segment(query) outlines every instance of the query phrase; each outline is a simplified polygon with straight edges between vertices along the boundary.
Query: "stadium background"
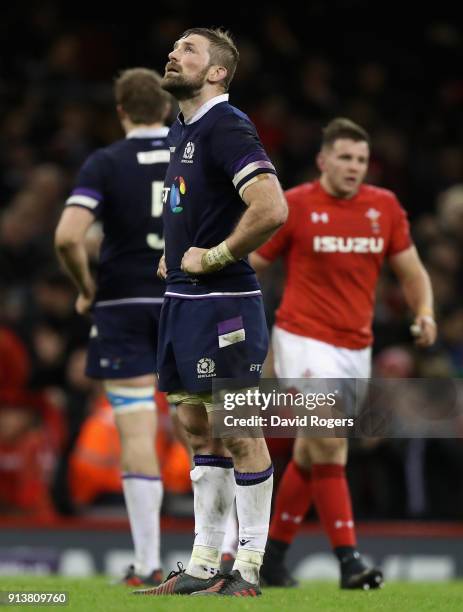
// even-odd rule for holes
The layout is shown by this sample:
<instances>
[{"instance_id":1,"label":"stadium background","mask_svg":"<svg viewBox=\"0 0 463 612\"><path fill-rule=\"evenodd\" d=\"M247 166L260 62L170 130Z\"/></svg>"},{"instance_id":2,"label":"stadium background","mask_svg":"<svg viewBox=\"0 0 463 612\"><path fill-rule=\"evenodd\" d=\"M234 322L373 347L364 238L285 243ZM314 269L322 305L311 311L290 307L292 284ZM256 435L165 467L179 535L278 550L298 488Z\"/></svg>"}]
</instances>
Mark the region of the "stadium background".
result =
<instances>
[{"instance_id":1,"label":"stadium background","mask_svg":"<svg viewBox=\"0 0 463 612\"><path fill-rule=\"evenodd\" d=\"M463 237L463 78L463 29L453 15L426 15L423 11L412 25L401 20L390 7L376 7L372 16L367 2L355 1L325 3L320 0L294 10L268 2L264 10L247 6L245 18L232 11L217 13L180 1L156 2L151 13L93 6L91 11L54 2L18 2L3 9L0 33L0 530L4 529L0 568L25 562L15 546L36 541L36 525L48 525L54 534L49 540L63 543L68 536L57 528L64 523L74 529L118 529L129 548L119 489L116 438L98 387L82 376L88 323L73 313L75 291L57 268L52 241L54 228L78 167L92 150L122 136L113 107L111 80L121 68L139 65L162 69L174 38L191 25L223 25L234 32L242 58L231 90L231 101L250 114L286 188L316 175L314 164L322 125L337 115L347 116L368 128L374 141L369 181L394 190L409 213L416 243L433 281L440 334L436 347L424 352L414 351L408 332L410 317L395 281L386 270L379 284L375 326L375 374L387 377L460 377L463 370L462 241ZM463 447L458 428L454 439L370 440L355 443L348 468L357 520L370 522L364 533L389 538L413 532L420 552L428 550L429 535L453 538L463 533L458 524L463 515ZM161 439L167 493L164 512L174 548L180 546L179 534L190 530L191 505L186 459L172 438L168 417L163 415ZM263 280L270 324L281 288L281 274ZM302 542L314 550L326 550L319 535ZM275 463L283 465L287 450L282 447ZM85 440L78 437L84 425L90 432ZM455 572L462 573L463 559L457 560ZM310 514L308 530L317 529Z\"/></svg>"}]
</instances>

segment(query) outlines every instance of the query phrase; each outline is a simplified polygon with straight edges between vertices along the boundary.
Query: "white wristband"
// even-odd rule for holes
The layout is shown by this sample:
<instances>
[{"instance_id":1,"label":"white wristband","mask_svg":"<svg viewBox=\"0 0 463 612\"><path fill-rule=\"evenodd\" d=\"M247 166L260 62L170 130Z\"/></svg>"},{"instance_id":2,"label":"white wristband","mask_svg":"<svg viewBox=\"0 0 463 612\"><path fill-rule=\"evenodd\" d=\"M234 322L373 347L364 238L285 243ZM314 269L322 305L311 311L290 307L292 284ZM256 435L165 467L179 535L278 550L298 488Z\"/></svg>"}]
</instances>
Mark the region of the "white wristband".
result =
<instances>
[{"instance_id":1,"label":"white wristband","mask_svg":"<svg viewBox=\"0 0 463 612\"><path fill-rule=\"evenodd\" d=\"M413 323L410 327L410 332L414 337L418 337L422 334L422 330L419 324ZM434 318L430 315L423 315L419 317L419 318L424 321L433 326L437 326L436 325Z\"/></svg>"},{"instance_id":2,"label":"white wristband","mask_svg":"<svg viewBox=\"0 0 463 612\"><path fill-rule=\"evenodd\" d=\"M204 273L209 273L218 271L222 269L227 265L236 261L236 260L231 253L225 241L207 251L202 257L201 262Z\"/></svg>"}]
</instances>

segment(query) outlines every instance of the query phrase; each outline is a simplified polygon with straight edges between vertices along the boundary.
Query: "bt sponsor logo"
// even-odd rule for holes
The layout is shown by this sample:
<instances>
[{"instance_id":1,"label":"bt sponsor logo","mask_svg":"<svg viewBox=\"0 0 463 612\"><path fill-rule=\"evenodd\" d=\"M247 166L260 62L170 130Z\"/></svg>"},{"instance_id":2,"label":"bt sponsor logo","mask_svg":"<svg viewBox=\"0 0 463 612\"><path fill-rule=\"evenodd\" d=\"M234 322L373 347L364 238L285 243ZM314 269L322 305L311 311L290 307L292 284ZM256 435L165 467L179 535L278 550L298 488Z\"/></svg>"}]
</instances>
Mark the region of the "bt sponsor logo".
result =
<instances>
[{"instance_id":1,"label":"bt sponsor logo","mask_svg":"<svg viewBox=\"0 0 463 612\"><path fill-rule=\"evenodd\" d=\"M183 211L182 201L182 197L186 194L187 189L185 181L183 177L177 176L171 186L172 187L164 187L162 197L163 204L169 203L170 208L173 213L179 213Z\"/></svg>"}]
</instances>

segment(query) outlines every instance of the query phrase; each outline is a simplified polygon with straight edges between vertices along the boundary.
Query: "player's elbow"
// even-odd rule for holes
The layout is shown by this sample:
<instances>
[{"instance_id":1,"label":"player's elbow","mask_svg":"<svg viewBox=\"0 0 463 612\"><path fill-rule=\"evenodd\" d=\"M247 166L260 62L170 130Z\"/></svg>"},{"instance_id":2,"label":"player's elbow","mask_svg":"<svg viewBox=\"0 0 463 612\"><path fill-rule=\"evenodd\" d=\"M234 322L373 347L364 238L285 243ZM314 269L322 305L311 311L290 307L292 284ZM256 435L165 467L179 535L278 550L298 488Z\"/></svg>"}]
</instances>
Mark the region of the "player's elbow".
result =
<instances>
[{"instance_id":1,"label":"player's elbow","mask_svg":"<svg viewBox=\"0 0 463 612\"><path fill-rule=\"evenodd\" d=\"M288 209L286 201L283 199L278 201L278 202L269 212L268 220L271 225L270 229L276 230L283 225L286 221L288 217Z\"/></svg>"},{"instance_id":2,"label":"player's elbow","mask_svg":"<svg viewBox=\"0 0 463 612\"><path fill-rule=\"evenodd\" d=\"M59 224L55 232L54 242L56 251L61 253L66 252L75 248L79 243L79 239L72 230L72 228L65 227Z\"/></svg>"},{"instance_id":3,"label":"player's elbow","mask_svg":"<svg viewBox=\"0 0 463 612\"><path fill-rule=\"evenodd\" d=\"M279 210L274 212L272 219L274 223L274 229L277 229L283 225L284 225L288 217L288 213L287 209L282 208Z\"/></svg>"}]
</instances>

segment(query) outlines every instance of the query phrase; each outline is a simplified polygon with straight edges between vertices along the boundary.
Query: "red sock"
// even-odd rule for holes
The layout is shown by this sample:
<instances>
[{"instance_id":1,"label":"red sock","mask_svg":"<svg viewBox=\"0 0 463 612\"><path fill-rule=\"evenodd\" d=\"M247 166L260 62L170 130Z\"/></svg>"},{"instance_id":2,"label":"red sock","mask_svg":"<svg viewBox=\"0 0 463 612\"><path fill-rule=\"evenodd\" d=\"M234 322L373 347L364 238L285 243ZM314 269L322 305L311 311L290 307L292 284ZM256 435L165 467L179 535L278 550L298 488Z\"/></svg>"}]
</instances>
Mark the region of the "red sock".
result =
<instances>
[{"instance_id":1,"label":"red sock","mask_svg":"<svg viewBox=\"0 0 463 612\"><path fill-rule=\"evenodd\" d=\"M345 469L343 465L333 464L313 464L312 469L312 482L314 499L320 521L330 541L333 548L344 546L356 547L356 540L350 494L345 474Z\"/></svg>"},{"instance_id":2,"label":"red sock","mask_svg":"<svg viewBox=\"0 0 463 612\"><path fill-rule=\"evenodd\" d=\"M311 475L310 472L301 468L291 459L280 481L275 500L273 517L270 526L269 537L276 540L283 541L289 544L292 542L313 500Z\"/></svg>"}]
</instances>

